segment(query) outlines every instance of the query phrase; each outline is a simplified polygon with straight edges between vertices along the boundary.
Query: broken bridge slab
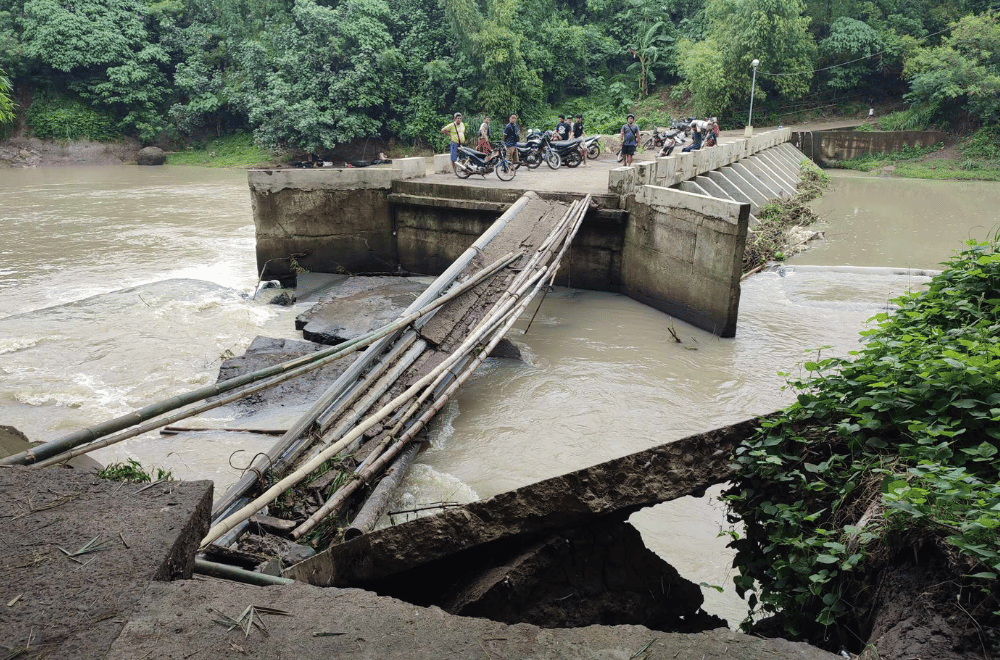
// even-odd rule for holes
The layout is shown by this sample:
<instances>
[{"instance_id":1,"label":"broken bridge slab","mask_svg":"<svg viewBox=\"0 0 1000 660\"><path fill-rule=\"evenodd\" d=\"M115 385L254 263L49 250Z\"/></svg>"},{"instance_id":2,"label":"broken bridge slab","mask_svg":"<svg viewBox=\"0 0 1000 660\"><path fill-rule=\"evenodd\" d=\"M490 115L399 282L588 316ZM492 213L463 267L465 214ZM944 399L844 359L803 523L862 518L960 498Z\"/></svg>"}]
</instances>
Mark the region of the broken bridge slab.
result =
<instances>
[{"instance_id":1,"label":"broken bridge slab","mask_svg":"<svg viewBox=\"0 0 1000 660\"><path fill-rule=\"evenodd\" d=\"M471 658L529 658L555 660L626 660L637 657L718 660L834 660L839 657L808 645L779 639L762 639L724 629L694 634L660 633L638 625L592 626L579 628L545 629L525 623L510 625L485 619L449 615L437 607L425 608L357 589L325 589L298 583L263 588L215 579L203 579L154 584L148 589L143 602L107 655L107 660L132 660L151 657L160 660L197 660L207 658L240 658L318 660L341 657L362 660L465 660ZM255 620L261 624L246 631L216 622L224 615L236 619L250 604L288 613L282 616L262 609Z\"/></svg>"},{"instance_id":2,"label":"broken bridge slab","mask_svg":"<svg viewBox=\"0 0 1000 660\"><path fill-rule=\"evenodd\" d=\"M71 659L104 657L151 582L192 577L195 552L209 525L212 496L212 482L163 482L152 485L106 481L84 471L54 467L42 469L10 467L0 469L0 489L9 515L0 517L0 538L4 539L0 568L0 624L0 645L6 646L11 658L20 656Z\"/></svg>"},{"instance_id":3,"label":"broken bridge slab","mask_svg":"<svg viewBox=\"0 0 1000 660\"><path fill-rule=\"evenodd\" d=\"M284 571L287 577L322 586L351 586L369 583L472 548L518 536L529 536L582 526L595 518L613 515L621 519L642 508L686 496L701 496L709 486L726 481L729 475L732 450L759 427L758 417L695 435L543 481L427 517L377 531L333 547Z\"/></svg>"}]
</instances>

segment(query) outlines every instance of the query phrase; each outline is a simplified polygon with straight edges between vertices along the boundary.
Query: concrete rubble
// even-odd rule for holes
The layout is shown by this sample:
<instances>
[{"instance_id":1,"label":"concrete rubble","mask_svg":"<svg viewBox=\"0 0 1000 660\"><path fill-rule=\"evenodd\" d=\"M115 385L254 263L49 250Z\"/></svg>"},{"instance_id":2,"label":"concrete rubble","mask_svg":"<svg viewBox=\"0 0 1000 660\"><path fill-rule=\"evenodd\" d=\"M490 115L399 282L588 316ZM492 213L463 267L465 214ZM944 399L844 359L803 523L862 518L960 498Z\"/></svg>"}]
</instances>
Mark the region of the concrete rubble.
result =
<instances>
[{"instance_id":1,"label":"concrete rubble","mask_svg":"<svg viewBox=\"0 0 1000 660\"><path fill-rule=\"evenodd\" d=\"M546 629L527 624L510 625L485 619L449 615L437 607L422 607L356 589L322 588L298 583L264 588L191 575L197 542L207 528L212 488L208 482L165 482L152 486L104 481L77 470L0 468L0 490L11 504L0 523L5 552L0 557L0 647L7 657L135 660L141 658L184 659L241 657L309 660L343 656L378 659L515 658L617 659L646 658L825 660L837 657L804 644L754 638L723 629L697 634L665 634L634 625ZM76 553L94 538L96 551L69 557L60 548ZM248 622L254 616L249 630L232 626L232 621Z\"/></svg>"}]
</instances>

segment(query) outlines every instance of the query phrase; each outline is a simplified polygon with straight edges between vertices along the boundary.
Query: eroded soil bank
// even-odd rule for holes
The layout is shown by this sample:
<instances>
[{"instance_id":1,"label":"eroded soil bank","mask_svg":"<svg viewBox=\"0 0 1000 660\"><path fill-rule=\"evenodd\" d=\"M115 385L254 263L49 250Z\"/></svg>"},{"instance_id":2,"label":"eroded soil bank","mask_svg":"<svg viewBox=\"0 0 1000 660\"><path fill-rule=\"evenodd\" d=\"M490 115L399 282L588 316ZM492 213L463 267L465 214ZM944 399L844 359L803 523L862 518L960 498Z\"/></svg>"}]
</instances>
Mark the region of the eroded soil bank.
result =
<instances>
[{"instance_id":1,"label":"eroded soil bank","mask_svg":"<svg viewBox=\"0 0 1000 660\"><path fill-rule=\"evenodd\" d=\"M85 165L119 165L134 162L136 154L141 148L140 144L131 140L126 140L120 143L105 143L80 140L60 142L24 137L10 139L0 143L0 168L7 167L16 168Z\"/></svg>"}]
</instances>

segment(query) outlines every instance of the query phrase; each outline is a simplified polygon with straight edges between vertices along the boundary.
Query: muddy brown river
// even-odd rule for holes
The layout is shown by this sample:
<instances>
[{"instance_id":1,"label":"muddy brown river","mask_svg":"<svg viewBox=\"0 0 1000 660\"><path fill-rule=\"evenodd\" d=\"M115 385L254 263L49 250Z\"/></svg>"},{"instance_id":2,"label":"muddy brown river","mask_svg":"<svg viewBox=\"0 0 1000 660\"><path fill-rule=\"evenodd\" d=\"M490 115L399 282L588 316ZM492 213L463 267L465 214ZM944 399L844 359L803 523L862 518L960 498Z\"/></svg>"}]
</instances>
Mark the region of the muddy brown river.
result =
<instances>
[{"instance_id":1,"label":"muddy brown river","mask_svg":"<svg viewBox=\"0 0 1000 660\"><path fill-rule=\"evenodd\" d=\"M526 362L489 361L433 424L430 447L419 458L397 503L400 509L479 498L774 409L789 401L780 372L799 374L799 365L818 352L843 354L857 346L857 332L897 294L927 279L878 267L934 268L968 238L984 238L1000 227L1000 188L994 184L878 179L834 172L833 190L813 204L823 217L824 241L777 272L757 274L744 282L737 337L723 341L619 295L561 289L548 296L528 334L523 320L510 336L522 349ZM176 393L214 382L222 358L242 351L256 335L296 338L293 318L311 304L306 300L287 310L247 299L256 284L253 227L245 172L193 168L77 167L0 171L0 423L17 427L36 440L47 440ZM725 527L724 512L711 495L648 508L631 518L649 546L696 583L722 586L723 594L706 586L706 609L737 624L746 611L732 590L730 556L718 532ZM129 458L170 469L181 479L213 478L219 493L239 475L237 468L274 439L208 433L186 440L150 434L95 453L104 462ZM256 425L282 429L303 411L288 407L267 413ZM222 426L229 420L216 411L189 423ZM683 343L674 343L666 328L672 324Z\"/></svg>"}]
</instances>

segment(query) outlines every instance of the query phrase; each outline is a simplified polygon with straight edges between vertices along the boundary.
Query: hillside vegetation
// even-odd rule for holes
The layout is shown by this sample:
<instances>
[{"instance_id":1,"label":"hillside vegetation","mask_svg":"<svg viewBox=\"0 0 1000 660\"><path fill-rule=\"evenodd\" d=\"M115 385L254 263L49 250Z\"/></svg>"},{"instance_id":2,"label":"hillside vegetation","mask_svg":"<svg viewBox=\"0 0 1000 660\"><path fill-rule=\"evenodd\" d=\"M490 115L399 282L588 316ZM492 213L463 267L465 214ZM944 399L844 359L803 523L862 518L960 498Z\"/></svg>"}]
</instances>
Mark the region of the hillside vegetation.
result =
<instances>
[{"instance_id":1,"label":"hillside vegetation","mask_svg":"<svg viewBox=\"0 0 1000 660\"><path fill-rule=\"evenodd\" d=\"M624 112L652 95L668 96L696 113L718 115L726 127L741 127L746 120L753 77L751 61L758 58L755 95L757 124L838 104L845 110L863 112L869 104L904 103L912 126L960 127L996 124L1000 107L1000 30L989 0L398 0L82 0L8 0L0 6L0 126L0 137L15 130L59 140L135 137L146 143L183 145L237 132L249 133L257 145L321 153L370 135L408 145L441 146L440 127L458 110L476 127L483 112L491 114L498 130L510 113L519 113L523 124L551 124L557 112L584 112L590 131L616 130Z\"/></svg>"}]
</instances>

